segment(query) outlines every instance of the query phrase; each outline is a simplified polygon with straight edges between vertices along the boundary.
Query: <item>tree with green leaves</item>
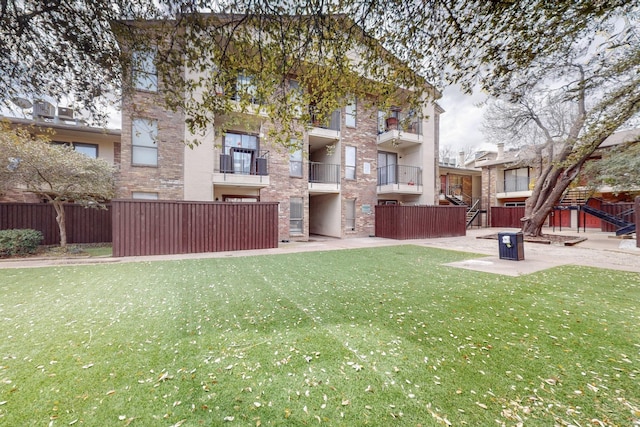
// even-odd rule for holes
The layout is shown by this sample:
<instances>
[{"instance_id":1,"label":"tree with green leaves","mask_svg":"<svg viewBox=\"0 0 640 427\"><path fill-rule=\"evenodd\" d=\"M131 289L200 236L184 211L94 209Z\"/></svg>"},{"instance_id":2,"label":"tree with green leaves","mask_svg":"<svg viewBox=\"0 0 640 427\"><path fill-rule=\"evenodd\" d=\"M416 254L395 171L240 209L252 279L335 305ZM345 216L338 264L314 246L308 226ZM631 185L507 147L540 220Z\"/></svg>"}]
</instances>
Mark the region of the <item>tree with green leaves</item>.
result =
<instances>
[{"instance_id":1,"label":"tree with green leaves","mask_svg":"<svg viewBox=\"0 0 640 427\"><path fill-rule=\"evenodd\" d=\"M628 131L624 133L626 137L622 143L614 146L602 149L601 157L594 161L590 161L586 164L582 174L586 183L596 189L605 186L609 187L615 192L627 192L640 193L640 130L634 131Z\"/></svg>"},{"instance_id":2,"label":"tree with green leaves","mask_svg":"<svg viewBox=\"0 0 640 427\"><path fill-rule=\"evenodd\" d=\"M105 208L105 202L115 196L115 168L101 159L94 159L75 151L71 145L53 144L41 137L33 137L26 128L11 129L8 124L0 123L0 179L3 189L14 187L34 194L52 204L56 213L56 219L60 233L60 246L65 249L67 245L64 205L68 203L77 203L93 208Z\"/></svg>"},{"instance_id":3,"label":"tree with green leaves","mask_svg":"<svg viewBox=\"0 0 640 427\"><path fill-rule=\"evenodd\" d=\"M558 203L569 186L576 178L587 161L601 144L617 130L630 124L640 113L640 28L637 6L631 14L592 23L582 37L558 52L538 58L526 69L513 74L512 81L502 89L502 95L486 112L485 123L489 135L497 142L528 144L533 155L521 161L535 171L533 193L526 201L523 228L525 235L539 236L547 217Z\"/></svg>"}]
</instances>

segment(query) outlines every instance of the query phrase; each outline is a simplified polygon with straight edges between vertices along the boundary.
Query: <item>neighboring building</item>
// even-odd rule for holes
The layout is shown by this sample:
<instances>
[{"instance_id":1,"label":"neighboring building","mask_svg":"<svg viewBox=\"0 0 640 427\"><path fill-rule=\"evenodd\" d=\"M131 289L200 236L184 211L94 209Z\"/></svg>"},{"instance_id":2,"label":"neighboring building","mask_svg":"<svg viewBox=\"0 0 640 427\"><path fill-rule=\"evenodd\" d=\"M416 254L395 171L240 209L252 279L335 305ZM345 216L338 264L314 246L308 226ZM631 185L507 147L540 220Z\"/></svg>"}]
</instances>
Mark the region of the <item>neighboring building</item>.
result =
<instances>
[{"instance_id":1,"label":"neighboring building","mask_svg":"<svg viewBox=\"0 0 640 427\"><path fill-rule=\"evenodd\" d=\"M42 101L36 101L33 106L32 119L9 117L0 116L0 121L7 121L14 127L21 127L28 130L33 134L44 136L54 143L73 145L76 150L90 157L102 159L117 166L120 162L120 130L86 126L85 122L74 118L74 113L72 109L59 107L56 115L56 109L52 104ZM42 201L34 195L16 188L0 196L0 202L25 202L29 203Z\"/></svg>"},{"instance_id":2,"label":"neighboring building","mask_svg":"<svg viewBox=\"0 0 640 427\"><path fill-rule=\"evenodd\" d=\"M437 164L439 115L442 111L436 103L428 103L419 116L425 119L404 120L409 112L399 108L383 113L365 106L370 104L354 99L335 112L328 123L313 123L304 133L301 150L292 153L280 146L274 145L266 136L272 125L256 106L236 121L243 124L230 126L224 117L216 117L207 136L197 138L200 144L192 148L187 145L195 139L186 128L184 113L162 109L162 85L151 59L144 62L144 70L134 70L133 83L139 89L123 100L121 166L117 197L126 198L235 202L276 202L280 203L279 236L281 240L306 240L314 234L340 238L374 235L374 206L379 203L432 205L437 203ZM251 91L251 77L239 72L236 87ZM217 135L215 129L225 124L225 135ZM398 128L398 123L408 123L405 129ZM441 95L430 88L436 99Z\"/></svg>"},{"instance_id":3,"label":"neighboring building","mask_svg":"<svg viewBox=\"0 0 640 427\"><path fill-rule=\"evenodd\" d=\"M484 152L478 155L474 163L476 167L481 169L482 181L482 191L481 202L483 207L488 210L492 207L523 207L527 198L531 196L535 183L537 172L534 167L535 154L531 146L505 151L504 144L497 144L497 152ZM581 226L596 228L602 227L600 218L586 214L583 219L578 218L578 207L586 204L589 198L600 199L589 203L599 209L602 202L607 203L632 202L634 196L640 189L633 189L629 192L614 192L611 188L605 187L594 189L589 188L577 180L565 194L554 214L556 224L568 227L576 227L579 222ZM624 143L638 134L639 129L617 132L604 141L592 156L591 161L597 161L602 155L602 151L610 147Z\"/></svg>"},{"instance_id":4,"label":"neighboring building","mask_svg":"<svg viewBox=\"0 0 640 427\"><path fill-rule=\"evenodd\" d=\"M463 205L467 206L468 212L467 220L468 226L475 225L481 226L485 224L484 219L484 209L481 202L482 190L481 169L474 167L474 160L465 160L465 152L460 152L457 159L449 158L441 159L439 163L439 175L440 181L439 204L444 205Z\"/></svg>"}]
</instances>

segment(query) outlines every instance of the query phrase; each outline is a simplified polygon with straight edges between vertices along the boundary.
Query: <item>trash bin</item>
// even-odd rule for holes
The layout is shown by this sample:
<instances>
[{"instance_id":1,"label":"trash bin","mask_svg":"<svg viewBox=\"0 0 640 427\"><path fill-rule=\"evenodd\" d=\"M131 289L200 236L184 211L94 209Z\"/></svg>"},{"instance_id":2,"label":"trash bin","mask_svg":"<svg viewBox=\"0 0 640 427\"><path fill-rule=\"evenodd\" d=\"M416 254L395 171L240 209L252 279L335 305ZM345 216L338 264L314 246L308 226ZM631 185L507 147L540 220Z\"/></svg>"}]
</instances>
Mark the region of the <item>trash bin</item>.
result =
<instances>
[{"instance_id":1,"label":"trash bin","mask_svg":"<svg viewBox=\"0 0 640 427\"><path fill-rule=\"evenodd\" d=\"M499 258L502 259L519 261L524 259L524 237L522 232L498 232L499 254Z\"/></svg>"}]
</instances>

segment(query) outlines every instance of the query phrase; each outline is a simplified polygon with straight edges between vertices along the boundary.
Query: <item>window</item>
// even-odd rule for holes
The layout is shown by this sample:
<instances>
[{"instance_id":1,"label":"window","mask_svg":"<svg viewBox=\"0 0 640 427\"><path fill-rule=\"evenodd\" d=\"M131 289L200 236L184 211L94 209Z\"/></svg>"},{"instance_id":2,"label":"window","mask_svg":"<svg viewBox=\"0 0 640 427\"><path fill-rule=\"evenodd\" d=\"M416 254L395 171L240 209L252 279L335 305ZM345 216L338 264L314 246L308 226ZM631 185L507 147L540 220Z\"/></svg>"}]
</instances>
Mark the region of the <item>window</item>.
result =
<instances>
[{"instance_id":1,"label":"window","mask_svg":"<svg viewBox=\"0 0 640 427\"><path fill-rule=\"evenodd\" d=\"M346 106L345 109L345 126L350 127L356 128L356 111L357 103L356 98L352 98Z\"/></svg>"},{"instance_id":2,"label":"window","mask_svg":"<svg viewBox=\"0 0 640 427\"><path fill-rule=\"evenodd\" d=\"M156 92L158 89L158 81L157 70L154 62L156 54L155 51L135 51L132 56L133 85L136 89Z\"/></svg>"},{"instance_id":3,"label":"window","mask_svg":"<svg viewBox=\"0 0 640 427\"><path fill-rule=\"evenodd\" d=\"M529 167L523 168L504 170L504 192L527 191L529 190Z\"/></svg>"},{"instance_id":4,"label":"window","mask_svg":"<svg viewBox=\"0 0 640 427\"><path fill-rule=\"evenodd\" d=\"M356 213L356 199L347 199L345 202L345 222L346 230L351 231L355 231L355 227L356 221L355 217Z\"/></svg>"},{"instance_id":5,"label":"window","mask_svg":"<svg viewBox=\"0 0 640 427\"><path fill-rule=\"evenodd\" d=\"M221 161L221 169L225 172L232 172L238 174L256 174L256 159L258 152L259 141L257 135L242 134L227 132L224 137L224 152Z\"/></svg>"},{"instance_id":6,"label":"window","mask_svg":"<svg viewBox=\"0 0 640 427\"><path fill-rule=\"evenodd\" d=\"M289 160L290 176L293 177L303 177L303 155L302 148L297 148L294 152L290 152L289 156ZM290 142L293 148L301 145L300 141L295 141L295 140Z\"/></svg>"},{"instance_id":7,"label":"window","mask_svg":"<svg viewBox=\"0 0 640 427\"><path fill-rule=\"evenodd\" d=\"M356 180L356 147L350 146L345 146L345 178L351 180Z\"/></svg>"},{"instance_id":8,"label":"window","mask_svg":"<svg viewBox=\"0 0 640 427\"><path fill-rule=\"evenodd\" d=\"M133 193L132 191L132 199L149 200L158 200L158 193L152 192L138 192L134 191Z\"/></svg>"},{"instance_id":9,"label":"window","mask_svg":"<svg viewBox=\"0 0 640 427\"><path fill-rule=\"evenodd\" d=\"M290 200L290 233L294 233L298 234L303 232L303 199L297 197L293 198L293 196Z\"/></svg>"},{"instance_id":10,"label":"window","mask_svg":"<svg viewBox=\"0 0 640 427\"><path fill-rule=\"evenodd\" d=\"M242 203L252 203L259 202L259 197L253 196L245 196L239 195L237 196L223 195L223 201L225 202Z\"/></svg>"},{"instance_id":11,"label":"window","mask_svg":"<svg viewBox=\"0 0 640 427\"><path fill-rule=\"evenodd\" d=\"M299 118L302 116L302 112L303 94L298 81L294 80L289 80L289 86L290 94L289 92L290 101L294 111L294 117Z\"/></svg>"},{"instance_id":12,"label":"window","mask_svg":"<svg viewBox=\"0 0 640 427\"><path fill-rule=\"evenodd\" d=\"M234 99L238 101L245 99L250 103L255 104L259 103L257 95L257 88L255 84L253 76L243 73L239 73L237 78L236 85L236 91Z\"/></svg>"},{"instance_id":13,"label":"window","mask_svg":"<svg viewBox=\"0 0 640 427\"><path fill-rule=\"evenodd\" d=\"M141 119L133 119L132 130L132 164L144 166L158 166L158 151L157 140L158 128L156 120Z\"/></svg>"},{"instance_id":14,"label":"window","mask_svg":"<svg viewBox=\"0 0 640 427\"><path fill-rule=\"evenodd\" d=\"M51 144L59 146L73 147L74 150L87 156L94 159L98 157L98 144L78 143L72 143L60 141L52 141Z\"/></svg>"},{"instance_id":15,"label":"window","mask_svg":"<svg viewBox=\"0 0 640 427\"><path fill-rule=\"evenodd\" d=\"M91 158L98 158L98 145L96 144L80 143L75 143L74 141L73 145L75 150L76 151L85 155Z\"/></svg>"}]
</instances>

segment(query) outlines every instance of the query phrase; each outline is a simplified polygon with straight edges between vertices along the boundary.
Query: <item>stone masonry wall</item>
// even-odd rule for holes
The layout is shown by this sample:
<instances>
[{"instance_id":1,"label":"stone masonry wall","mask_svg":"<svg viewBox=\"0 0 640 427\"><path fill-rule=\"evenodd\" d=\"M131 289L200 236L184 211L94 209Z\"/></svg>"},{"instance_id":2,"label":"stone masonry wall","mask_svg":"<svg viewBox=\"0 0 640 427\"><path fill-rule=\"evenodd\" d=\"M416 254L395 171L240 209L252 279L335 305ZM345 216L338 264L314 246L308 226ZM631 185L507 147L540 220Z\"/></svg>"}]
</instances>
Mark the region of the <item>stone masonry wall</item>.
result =
<instances>
[{"instance_id":1,"label":"stone masonry wall","mask_svg":"<svg viewBox=\"0 0 640 427\"><path fill-rule=\"evenodd\" d=\"M341 149L342 182L341 186L342 208L342 230L346 230L345 200L356 199L356 224L355 231L343 231L343 237L361 237L375 234L375 206L377 202L377 108L366 109L363 100L357 99L356 128L346 127L344 119L344 111L342 116ZM345 179L345 146L356 146L356 180ZM369 173L365 173L365 164L369 165Z\"/></svg>"},{"instance_id":2,"label":"stone masonry wall","mask_svg":"<svg viewBox=\"0 0 640 427\"><path fill-rule=\"evenodd\" d=\"M149 192L158 193L159 199L183 200L183 176L184 148L184 117L182 113L166 111L161 105L162 101L158 100L159 94L139 91L123 101L122 128L122 141L120 149L121 164L120 168L117 191L117 198L131 198L133 192ZM157 139L158 155L158 166L132 166L132 121L136 118L156 119L158 123L158 135Z\"/></svg>"}]
</instances>

